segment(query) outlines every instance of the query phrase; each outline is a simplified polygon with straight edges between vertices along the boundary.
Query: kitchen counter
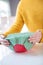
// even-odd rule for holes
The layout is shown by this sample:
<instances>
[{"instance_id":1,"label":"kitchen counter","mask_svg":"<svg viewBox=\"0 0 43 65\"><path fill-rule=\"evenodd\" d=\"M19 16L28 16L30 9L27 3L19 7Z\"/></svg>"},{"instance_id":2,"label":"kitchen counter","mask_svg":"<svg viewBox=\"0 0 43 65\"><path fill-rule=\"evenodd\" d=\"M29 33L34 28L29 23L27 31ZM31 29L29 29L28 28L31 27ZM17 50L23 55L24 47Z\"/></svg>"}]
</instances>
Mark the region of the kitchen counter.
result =
<instances>
[{"instance_id":1,"label":"kitchen counter","mask_svg":"<svg viewBox=\"0 0 43 65\"><path fill-rule=\"evenodd\" d=\"M43 54L36 54L35 52L32 51L29 51L25 53L16 53L11 50L9 48L2 45L0 46L0 65L43 65ZM8 51L6 52L6 51ZM2 50L1 50L2 49ZM2 55L1 55L2 54ZM1 57L2 56L2 57Z\"/></svg>"}]
</instances>

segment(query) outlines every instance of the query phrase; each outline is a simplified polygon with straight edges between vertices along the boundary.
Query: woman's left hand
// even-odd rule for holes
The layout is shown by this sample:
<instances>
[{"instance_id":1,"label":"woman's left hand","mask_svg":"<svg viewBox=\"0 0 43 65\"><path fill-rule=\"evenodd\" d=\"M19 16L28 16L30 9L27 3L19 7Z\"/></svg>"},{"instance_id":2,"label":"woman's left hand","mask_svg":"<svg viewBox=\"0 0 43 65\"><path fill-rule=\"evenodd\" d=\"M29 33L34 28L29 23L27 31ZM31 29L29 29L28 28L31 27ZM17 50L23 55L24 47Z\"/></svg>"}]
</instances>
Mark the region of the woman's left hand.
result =
<instances>
[{"instance_id":1,"label":"woman's left hand","mask_svg":"<svg viewBox=\"0 0 43 65\"><path fill-rule=\"evenodd\" d=\"M43 43L36 43L31 50L32 51L35 53L42 54L43 54Z\"/></svg>"},{"instance_id":2,"label":"woman's left hand","mask_svg":"<svg viewBox=\"0 0 43 65\"><path fill-rule=\"evenodd\" d=\"M37 31L27 40L33 43L34 45L36 42L39 43L42 37L42 34L40 30Z\"/></svg>"}]
</instances>

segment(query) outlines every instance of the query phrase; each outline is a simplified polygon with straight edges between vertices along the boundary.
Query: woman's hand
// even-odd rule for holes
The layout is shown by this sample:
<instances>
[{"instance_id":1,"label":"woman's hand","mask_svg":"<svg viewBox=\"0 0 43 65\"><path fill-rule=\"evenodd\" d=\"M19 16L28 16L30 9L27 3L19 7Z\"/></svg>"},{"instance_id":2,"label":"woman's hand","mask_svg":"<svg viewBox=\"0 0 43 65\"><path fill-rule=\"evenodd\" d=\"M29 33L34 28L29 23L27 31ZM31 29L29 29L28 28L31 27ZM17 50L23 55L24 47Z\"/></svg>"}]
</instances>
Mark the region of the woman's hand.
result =
<instances>
[{"instance_id":1,"label":"woman's hand","mask_svg":"<svg viewBox=\"0 0 43 65\"><path fill-rule=\"evenodd\" d=\"M40 30L39 30L35 32L28 40L34 44L37 43L39 43L42 37L42 34Z\"/></svg>"},{"instance_id":2,"label":"woman's hand","mask_svg":"<svg viewBox=\"0 0 43 65\"><path fill-rule=\"evenodd\" d=\"M6 38L2 35L0 35L0 45L4 45L9 46L11 44L7 41L9 40L3 39Z\"/></svg>"},{"instance_id":3,"label":"woman's hand","mask_svg":"<svg viewBox=\"0 0 43 65\"><path fill-rule=\"evenodd\" d=\"M0 40L0 44L2 45L9 46L11 44L7 41L9 40L1 39Z\"/></svg>"},{"instance_id":4,"label":"woman's hand","mask_svg":"<svg viewBox=\"0 0 43 65\"><path fill-rule=\"evenodd\" d=\"M43 43L36 43L31 50L32 51L36 54L43 54Z\"/></svg>"}]
</instances>

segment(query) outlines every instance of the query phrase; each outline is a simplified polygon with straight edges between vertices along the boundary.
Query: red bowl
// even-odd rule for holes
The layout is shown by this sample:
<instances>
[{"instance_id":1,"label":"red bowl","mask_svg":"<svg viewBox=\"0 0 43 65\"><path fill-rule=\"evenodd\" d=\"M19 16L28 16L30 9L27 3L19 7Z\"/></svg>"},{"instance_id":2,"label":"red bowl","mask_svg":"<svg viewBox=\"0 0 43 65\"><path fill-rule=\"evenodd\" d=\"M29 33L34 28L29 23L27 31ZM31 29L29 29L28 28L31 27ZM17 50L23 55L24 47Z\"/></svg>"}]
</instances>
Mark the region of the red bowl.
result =
<instances>
[{"instance_id":1,"label":"red bowl","mask_svg":"<svg viewBox=\"0 0 43 65\"><path fill-rule=\"evenodd\" d=\"M24 45L18 44L17 44L13 46L14 51L18 53L22 53L27 51L27 50Z\"/></svg>"}]
</instances>

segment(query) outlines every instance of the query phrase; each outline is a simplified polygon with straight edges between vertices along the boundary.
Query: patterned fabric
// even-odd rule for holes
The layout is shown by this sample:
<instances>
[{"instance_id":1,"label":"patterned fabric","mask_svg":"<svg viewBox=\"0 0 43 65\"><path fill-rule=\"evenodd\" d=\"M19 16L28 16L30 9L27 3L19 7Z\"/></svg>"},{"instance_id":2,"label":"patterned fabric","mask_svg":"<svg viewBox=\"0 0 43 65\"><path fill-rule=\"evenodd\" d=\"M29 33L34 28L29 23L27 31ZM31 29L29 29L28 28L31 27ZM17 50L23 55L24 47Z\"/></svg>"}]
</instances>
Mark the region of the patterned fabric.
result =
<instances>
[{"instance_id":1,"label":"patterned fabric","mask_svg":"<svg viewBox=\"0 0 43 65\"><path fill-rule=\"evenodd\" d=\"M10 47L13 51L13 47L15 44L19 44L24 45L27 50L31 49L33 45L33 44L28 41L28 38L32 35L34 34L32 33L29 32L25 33L16 33L8 35L6 38L10 43L9 49Z\"/></svg>"}]
</instances>

